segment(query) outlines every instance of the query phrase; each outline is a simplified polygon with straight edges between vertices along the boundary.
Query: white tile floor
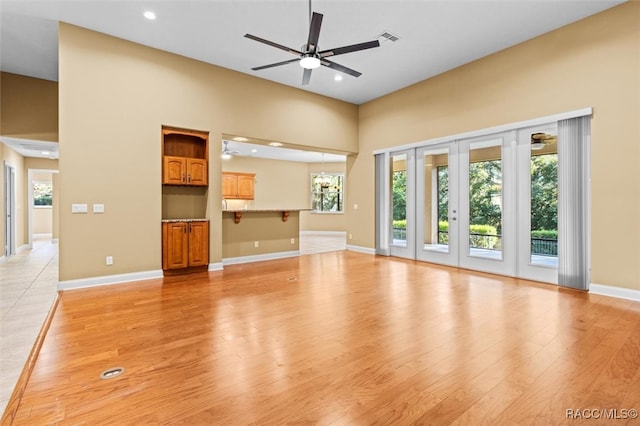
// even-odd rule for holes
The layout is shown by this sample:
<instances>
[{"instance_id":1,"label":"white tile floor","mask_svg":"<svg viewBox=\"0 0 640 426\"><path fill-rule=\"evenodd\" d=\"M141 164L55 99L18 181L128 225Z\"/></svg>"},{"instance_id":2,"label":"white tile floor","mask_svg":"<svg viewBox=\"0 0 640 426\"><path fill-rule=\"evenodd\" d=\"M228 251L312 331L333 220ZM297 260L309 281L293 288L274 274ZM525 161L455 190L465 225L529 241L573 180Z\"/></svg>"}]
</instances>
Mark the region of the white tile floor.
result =
<instances>
[{"instance_id":1,"label":"white tile floor","mask_svg":"<svg viewBox=\"0 0 640 426\"><path fill-rule=\"evenodd\" d=\"M50 237L39 237L33 241L33 249L23 251L11 258L0 261L0 417L2 415L46 317L54 301L58 279L58 245L52 242ZM344 235L300 234L300 254L311 254L346 249L346 240Z\"/></svg>"},{"instance_id":2,"label":"white tile floor","mask_svg":"<svg viewBox=\"0 0 640 426\"><path fill-rule=\"evenodd\" d=\"M55 298L58 279L58 245L53 243L50 236L34 238L32 250L23 250L12 258L0 260L0 416L2 415L40 330Z\"/></svg>"},{"instance_id":3,"label":"white tile floor","mask_svg":"<svg viewBox=\"0 0 640 426\"><path fill-rule=\"evenodd\" d=\"M346 236L344 235L325 234L301 233L299 237L299 250L302 255L326 252L333 251L346 250Z\"/></svg>"}]
</instances>

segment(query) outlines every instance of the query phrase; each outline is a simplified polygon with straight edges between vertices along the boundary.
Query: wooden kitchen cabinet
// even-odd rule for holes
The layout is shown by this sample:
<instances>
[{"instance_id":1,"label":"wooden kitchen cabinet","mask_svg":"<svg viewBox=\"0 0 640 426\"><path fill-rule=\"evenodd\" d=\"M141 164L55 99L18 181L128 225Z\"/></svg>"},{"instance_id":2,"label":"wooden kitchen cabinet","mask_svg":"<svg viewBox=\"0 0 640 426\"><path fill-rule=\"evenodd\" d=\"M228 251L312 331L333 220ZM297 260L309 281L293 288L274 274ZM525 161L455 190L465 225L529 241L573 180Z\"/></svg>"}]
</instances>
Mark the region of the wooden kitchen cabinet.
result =
<instances>
[{"instance_id":1,"label":"wooden kitchen cabinet","mask_svg":"<svg viewBox=\"0 0 640 426\"><path fill-rule=\"evenodd\" d=\"M163 156L163 184L180 185L186 185L207 186L207 164L206 160L200 159L180 157L170 156Z\"/></svg>"},{"instance_id":2,"label":"wooden kitchen cabinet","mask_svg":"<svg viewBox=\"0 0 640 426\"><path fill-rule=\"evenodd\" d=\"M162 147L163 165L162 184L167 185L196 186L208 186L208 168L207 164L208 156L208 133L191 130L163 127L162 132Z\"/></svg>"},{"instance_id":3,"label":"wooden kitchen cabinet","mask_svg":"<svg viewBox=\"0 0 640 426\"><path fill-rule=\"evenodd\" d=\"M226 199L240 199L253 200L255 195L254 193L255 187L255 174L248 173L228 172L223 172L222 177L222 197Z\"/></svg>"},{"instance_id":4,"label":"wooden kitchen cabinet","mask_svg":"<svg viewBox=\"0 0 640 426\"><path fill-rule=\"evenodd\" d=\"M206 271L209 260L209 225L208 221L192 221L188 222L184 221L175 222L165 222L162 224L163 238L162 242L163 266L163 270L185 270L187 273L189 268L193 268L193 271L200 270L196 267L201 267Z\"/></svg>"}]
</instances>

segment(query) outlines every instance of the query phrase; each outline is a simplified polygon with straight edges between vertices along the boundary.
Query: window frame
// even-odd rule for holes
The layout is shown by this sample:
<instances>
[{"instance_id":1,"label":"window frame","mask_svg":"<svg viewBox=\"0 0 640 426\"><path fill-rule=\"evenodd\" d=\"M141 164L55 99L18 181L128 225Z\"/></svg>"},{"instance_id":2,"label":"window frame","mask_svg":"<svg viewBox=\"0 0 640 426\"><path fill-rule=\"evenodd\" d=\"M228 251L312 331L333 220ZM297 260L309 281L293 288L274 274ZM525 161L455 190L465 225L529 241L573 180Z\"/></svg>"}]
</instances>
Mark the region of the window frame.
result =
<instances>
[{"instance_id":1,"label":"window frame","mask_svg":"<svg viewBox=\"0 0 640 426\"><path fill-rule=\"evenodd\" d=\"M314 172L310 174L310 201L311 213L316 214L345 214L345 173L341 172ZM314 190L314 185L317 178L322 176L337 177L341 177L341 186L339 191L329 191L332 193L337 193L339 196L338 206L342 209L335 211L318 210L314 208L314 201L315 195L321 193Z\"/></svg>"}]
</instances>

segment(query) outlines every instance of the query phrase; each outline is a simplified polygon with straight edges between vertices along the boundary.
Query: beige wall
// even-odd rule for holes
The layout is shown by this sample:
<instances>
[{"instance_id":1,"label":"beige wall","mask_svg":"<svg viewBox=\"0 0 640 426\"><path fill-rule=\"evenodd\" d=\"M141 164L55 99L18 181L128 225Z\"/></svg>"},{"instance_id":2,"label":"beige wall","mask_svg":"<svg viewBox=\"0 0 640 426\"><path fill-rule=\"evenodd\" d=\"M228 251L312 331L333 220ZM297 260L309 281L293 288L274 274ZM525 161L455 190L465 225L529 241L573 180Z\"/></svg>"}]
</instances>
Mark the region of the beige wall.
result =
<instances>
[{"instance_id":1,"label":"beige wall","mask_svg":"<svg viewBox=\"0 0 640 426\"><path fill-rule=\"evenodd\" d=\"M0 135L19 138L49 141L58 141L58 86L56 82L1 72L0 77Z\"/></svg>"},{"instance_id":2,"label":"beige wall","mask_svg":"<svg viewBox=\"0 0 640 426\"><path fill-rule=\"evenodd\" d=\"M292 251L299 250L299 212L291 212L286 222L282 220L282 214L278 212L251 212L243 213L239 223L235 223L234 214L228 212L223 214L222 227L222 238L223 242L222 257L226 259L231 258ZM254 247L257 240L259 247Z\"/></svg>"},{"instance_id":3,"label":"beige wall","mask_svg":"<svg viewBox=\"0 0 640 426\"><path fill-rule=\"evenodd\" d=\"M637 165L640 153L640 31L640 2L630 2L599 14L360 106L360 154L349 157L348 193L351 194L348 213L348 227L353 236L352 244L374 248L374 169L373 150L505 124L593 106L592 133L592 206L592 282L640 290L640 226L633 220L620 229L610 227L616 219L613 212L623 212L625 217L640 218L640 169ZM362 207L357 211L350 207L356 202Z\"/></svg>"},{"instance_id":4,"label":"beige wall","mask_svg":"<svg viewBox=\"0 0 640 426\"><path fill-rule=\"evenodd\" d=\"M222 171L255 173L255 199L247 203L250 208L259 209L281 208L304 209L308 208L309 195L304 181L307 171L307 163L284 161L236 156L229 160L223 160L222 165ZM233 208L234 204L244 204L244 201L227 200L229 208ZM220 180L216 179L216 183L220 184Z\"/></svg>"},{"instance_id":5,"label":"beige wall","mask_svg":"<svg viewBox=\"0 0 640 426\"><path fill-rule=\"evenodd\" d=\"M0 173L0 219L2 226L0 226L0 241L2 248L0 252L0 256L4 255L4 248L6 224L4 214L5 205L4 200L4 190L5 186L4 175L4 164L11 166L15 169L15 178L16 192L15 196L16 206L16 250L22 246L28 244L27 231L28 223L27 188L26 171L23 157L15 151L4 144L0 143Z\"/></svg>"},{"instance_id":6,"label":"beige wall","mask_svg":"<svg viewBox=\"0 0 640 426\"><path fill-rule=\"evenodd\" d=\"M221 161L214 141L220 141L223 133L243 135L325 149L358 152L357 110L356 106L146 47L65 24L60 24L59 36L60 174L60 275L60 281L115 274L161 269L161 222L162 208L160 132L163 125L210 131L209 200L206 213L211 222L211 262L220 261L222 254L221 229L222 225L220 177ZM105 203L105 214L71 215L71 203ZM323 132L308 132L308 117L313 117L314 126L322 128ZM104 265L105 255L114 256L114 266Z\"/></svg>"}]
</instances>

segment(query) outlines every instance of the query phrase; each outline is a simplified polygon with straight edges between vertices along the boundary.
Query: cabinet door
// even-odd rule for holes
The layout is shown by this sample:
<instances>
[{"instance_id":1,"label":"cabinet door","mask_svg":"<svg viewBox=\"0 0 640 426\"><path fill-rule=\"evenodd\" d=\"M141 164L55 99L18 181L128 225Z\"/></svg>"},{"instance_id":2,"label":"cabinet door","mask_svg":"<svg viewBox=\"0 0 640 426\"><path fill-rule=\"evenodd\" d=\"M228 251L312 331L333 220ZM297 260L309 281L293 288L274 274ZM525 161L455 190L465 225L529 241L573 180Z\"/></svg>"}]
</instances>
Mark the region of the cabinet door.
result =
<instances>
[{"instance_id":1,"label":"cabinet door","mask_svg":"<svg viewBox=\"0 0 640 426\"><path fill-rule=\"evenodd\" d=\"M238 183L237 185L238 191L237 197L243 199L254 199L254 177L249 175L237 175Z\"/></svg>"},{"instance_id":2,"label":"cabinet door","mask_svg":"<svg viewBox=\"0 0 640 426\"><path fill-rule=\"evenodd\" d=\"M203 159L187 158L187 183L190 185L194 185L205 186L208 184L207 175L207 161Z\"/></svg>"},{"instance_id":3,"label":"cabinet door","mask_svg":"<svg viewBox=\"0 0 640 426\"><path fill-rule=\"evenodd\" d=\"M181 185L186 183L186 163L185 158L181 157L168 156L164 156L163 161L163 184L174 184Z\"/></svg>"},{"instance_id":4,"label":"cabinet door","mask_svg":"<svg viewBox=\"0 0 640 426\"><path fill-rule=\"evenodd\" d=\"M186 268L188 265L188 242L187 223L182 222L163 223L163 269L173 269Z\"/></svg>"},{"instance_id":5,"label":"cabinet door","mask_svg":"<svg viewBox=\"0 0 640 426\"><path fill-rule=\"evenodd\" d=\"M208 222L191 222L189 225L189 266L198 266L207 265L209 261L209 241Z\"/></svg>"},{"instance_id":6,"label":"cabinet door","mask_svg":"<svg viewBox=\"0 0 640 426\"><path fill-rule=\"evenodd\" d=\"M237 194L237 176L233 174L223 173L222 178L222 198L236 198Z\"/></svg>"}]
</instances>

